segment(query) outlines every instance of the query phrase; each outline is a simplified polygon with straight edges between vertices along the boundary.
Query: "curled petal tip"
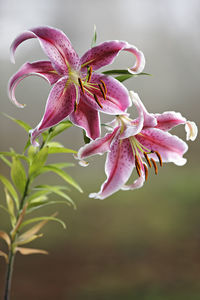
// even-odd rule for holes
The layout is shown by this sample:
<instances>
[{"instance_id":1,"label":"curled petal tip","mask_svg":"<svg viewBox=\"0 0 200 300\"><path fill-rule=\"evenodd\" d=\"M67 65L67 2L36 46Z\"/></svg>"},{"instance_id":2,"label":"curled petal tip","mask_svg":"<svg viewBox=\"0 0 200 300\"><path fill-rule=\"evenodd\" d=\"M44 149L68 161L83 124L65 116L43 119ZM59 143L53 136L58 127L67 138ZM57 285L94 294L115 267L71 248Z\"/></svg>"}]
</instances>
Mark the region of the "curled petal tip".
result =
<instances>
[{"instance_id":1,"label":"curled petal tip","mask_svg":"<svg viewBox=\"0 0 200 300\"><path fill-rule=\"evenodd\" d=\"M99 195L99 193L90 193L89 196L89 198L91 198L103 200L104 198Z\"/></svg>"},{"instance_id":2,"label":"curled petal tip","mask_svg":"<svg viewBox=\"0 0 200 300\"><path fill-rule=\"evenodd\" d=\"M81 160L79 161L79 165L83 167L87 167L89 164L87 161Z\"/></svg>"},{"instance_id":3,"label":"curled petal tip","mask_svg":"<svg viewBox=\"0 0 200 300\"><path fill-rule=\"evenodd\" d=\"M186 135L186 140L189 140L194 141L196 138L198 133L198 129L196 124L194 123L196 122L188 121L187 121L185 125Z\"/></svg>"}]
</instances>

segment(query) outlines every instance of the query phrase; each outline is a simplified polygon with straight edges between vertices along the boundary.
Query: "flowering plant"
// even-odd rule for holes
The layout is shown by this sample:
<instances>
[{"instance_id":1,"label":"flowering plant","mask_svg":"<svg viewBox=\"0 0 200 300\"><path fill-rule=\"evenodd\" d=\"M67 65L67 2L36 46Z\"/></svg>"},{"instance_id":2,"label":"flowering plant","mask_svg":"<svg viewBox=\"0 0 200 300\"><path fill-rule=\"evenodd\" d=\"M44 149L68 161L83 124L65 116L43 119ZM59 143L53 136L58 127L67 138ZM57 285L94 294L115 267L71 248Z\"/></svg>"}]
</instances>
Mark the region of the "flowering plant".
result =
<instances>
[{"instance_id":1,"label":"flowering plant","mask_svg":"<svg viewBox=\"0 0 200 300\"><path fill-rule=\"evenodd\" d=\"M187 139L195 140L197 133L197 128L194 122L187 121L181 114L170 111L162 114L148 113L138 95L133 92L129 93L122 82L129 78L147 73L142 73L145 63L144 54L134 46L124 41L108 41L96 46L96 32L95 32L91 48L80 58L67 37L61 30L45 26L31 29L18 36L11 45L11 59L14 63L14 55L17 48L22 42L28 39L37 38L49 61L26 62L9 81L9 97L16 106L25 107L16 100L15 89L21 80L30 75L37 75L48 81L52 87L46 105L45 111L41 121L33 130L28 123L8 117L29 132L29 139L22 153L17 153L12 149L8 152L0 152L0 158L10 169L11 181L1 174L0 180L4 187L6 203L0 207L8 213L11 225L11 232L0 231L0 238L4 240L8 247L8 253L0 250L0 255L5 258L7 265L4 300L8 300L10 296L12 273L15 254L18 252L24 255L39 253L46 254L46 250L27 248L23 246L42 236L40 230L49 221L57 221L65 228L65 223L54 215L48 216L29 217L33 211L38 210L45 205L50 205L58 203L65 203L75 208L75 204L68 194L66 186L50 185L35 185L35 179L42 174L53 172L59 176L68 184L82 192L81 187L64 169L73 165L67 162L50 164L47 161L49 155L63 153L67 154L72 153L79 161L83 167L89 164L83 160L91 155L107 153L105 168L107 178L101 188L100 192L90 194L90 197L102 199L107 197L121 189L125 190L139 188L143 185L148 176L148 169L153 165L156 175L158 171L157 162L162 166L164 162L173 162L178 165L182 165L187 161L183 156L188 148L185 142L167 131L180 124L184 124L187 132ZM86 143L78 152L68 148L55 140L57 135L75 125L84 129L84 139ZM101 73L96 73L101 67L111 64L121 51L131 52L136 57L136 63L132 68L106 71ZM110 131L102 138L99 112L115 115L115 119L105 126ZM139 111L137 119L132 119L126 110L132 105ZM131 185L126 183L135 167L138 177ZM61 198L53 200L47 198L48 196L53 193ZM36 224L26 229L26 225ZM42 141L38 142L41 135ZM67 116L70 120L65 120Z\"/></svg>"}]
</instances>

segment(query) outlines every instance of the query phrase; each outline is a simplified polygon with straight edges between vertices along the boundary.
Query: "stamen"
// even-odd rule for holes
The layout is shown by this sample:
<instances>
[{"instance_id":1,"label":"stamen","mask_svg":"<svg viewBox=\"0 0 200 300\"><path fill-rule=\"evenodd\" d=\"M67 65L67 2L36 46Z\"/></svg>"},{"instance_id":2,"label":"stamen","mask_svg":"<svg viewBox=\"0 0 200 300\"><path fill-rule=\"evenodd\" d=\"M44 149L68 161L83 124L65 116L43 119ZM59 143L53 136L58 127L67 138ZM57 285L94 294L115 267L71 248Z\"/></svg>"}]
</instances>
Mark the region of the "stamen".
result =
<instances>
[{"instance_id":1,"label":"stamen","mask_svg":"<svg viewBox=\"0 0 200 300\"><path fill-rule=\"evenodd\" d=\"M163 165L161 156L159 152L157 151L153 151L157 156L159 160L160 165L162 168Z\"/></svg>"},{"instance_id":2,"label":"stamen","mask_svg":"<svg viewBox=\"0 0 200 300\"><path fill-rule=\"evenodd\" d=\"M146 164L143 164L145 173L145 181L147 181L148 175L148 168Z\"/></svg>"},{"instance_id":3,"label":"stamen","mask_svg":"<svg viewBox=\"0 0 200 300\"><path fill-rule=\"evenodd\" d=\"M83 84L80 78L78 78L79 85L81 89L81 90L83 93L84 95L85 91L83 85Z\"/></svg>"},{"instance_id":4,"label":"stamen","mask_svg":"<svg viewBox=\"0 0 200 300\"><path fill-rule=\"evenodd\" d=\"M152 157L151 159L151 163L152 161L155 171L156 176L158 173L158 169L155 161Z\"/></svg>"},{"instance_id":5,"label":"stamen","mask_svg":"<svg viewBox=\"0 0 200 300\"><path fill-rule=\"evenodd\" d=\"M78 104L77 105L77 101L75 101L74 106L74 112L76 112Z\"/></svg>"},{"instance_id":6,"label":"stamen","mask_svg":"<svg viewBox=\"0 0 200 300\"><path fill-rule=\"evenodd\" d=\"M103 87L105 94L107 94L107 90L106 85L104 81L100 79L100 81Z\"/></svg>"},{"instance_id":7,"label":"stamen","mask_svg":"<svg viewBox=\"0 0 200 300\"><path fill-rule=\"evenodd\" d=\"M100 90L104 99L105 101L106 99L106 95L103 88L102 89L102 85L98 84Z\"/></svg>"},{"instance_id":8,"label":"stamen","mask_svg":"<svg viewBox=\"0 0 200 300\"><path fill-rule=\"evenodd\" d=\"M100 107L100 108L104 108L103 107L99 101L97 95L95 94L93 94L94 98L96 102Z\"/></svg>"},{"instance_id":9,"label":"stamen","mask_svg":"<svg viewBox=\"0 0 200 300\"><path fill-rule=\"evenodd\" d=\"M87 82L90 82L92 74L92 66L90 66L88 70L88 77Z\"/></svg>"},{"instance_id":10,"label":"stamen","mask_svg":"<svg viewBox=\"0 0 200 300\"><path fill-rule=\"evenodd\" d=\"M135 164L139 166L138 167L141 171L141 167L137 154L135 154Z\"/></svg>"},{"instance_id":11,"label":"stamen","mask_svg":"<svg viewBox=\"0 0 200 300\"><path fill-rule=\"evenodd\" d=\"M138 174L139 177L141 177L141 169L137 163L136 164L136 170Z\"/></svg>"},{"instance_id":12,"label":"stamen","mask_svg":"<svg viewBox=\"0 0 200 300\"><path fill-rule=\"evenodd\" d=\"M151 162L146 152L143 152L143 153L148 164L150 168L152 167Z\"/></svg>"}]
</instances>

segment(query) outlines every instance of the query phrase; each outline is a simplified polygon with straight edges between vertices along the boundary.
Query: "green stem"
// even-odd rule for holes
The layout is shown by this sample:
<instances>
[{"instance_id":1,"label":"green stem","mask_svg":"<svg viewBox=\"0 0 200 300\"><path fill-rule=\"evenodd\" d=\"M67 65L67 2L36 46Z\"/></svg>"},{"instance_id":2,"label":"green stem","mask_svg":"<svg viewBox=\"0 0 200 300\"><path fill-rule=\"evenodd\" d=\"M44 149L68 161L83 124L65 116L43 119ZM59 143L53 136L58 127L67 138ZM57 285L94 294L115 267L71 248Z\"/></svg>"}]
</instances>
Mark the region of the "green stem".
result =
<instances>
[{"instance_id":1,"label":"green stem","mask_svg":"<svg viewBox=\"0 0 200 300\"><path fill-rule=\"evenodd\" d=\"M9 259L7 269L6 279L5 288L4 300L9 300L10 298L11 285L12 279L13 267L15 255L12 250L12 246L9 251Z\"/></svg>"}]
</instances>

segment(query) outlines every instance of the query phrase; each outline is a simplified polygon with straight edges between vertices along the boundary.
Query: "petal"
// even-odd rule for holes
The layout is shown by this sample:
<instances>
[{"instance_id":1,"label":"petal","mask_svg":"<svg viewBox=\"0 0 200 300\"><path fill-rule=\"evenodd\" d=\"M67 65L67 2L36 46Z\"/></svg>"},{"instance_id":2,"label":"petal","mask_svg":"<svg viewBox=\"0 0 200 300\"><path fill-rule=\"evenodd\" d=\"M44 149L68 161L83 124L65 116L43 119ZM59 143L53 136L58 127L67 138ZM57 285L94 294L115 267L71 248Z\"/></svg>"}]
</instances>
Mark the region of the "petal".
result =
<instances>
[{"instance_id":1,"label":"petal","mask_svg":"<svg viewBox=\"0 0 200 300\"><path fill-rule=\"evenodd\" d=\"M93 84L93 88L91 87L87 89L91 92L90 93L86 92L84 97L83 95L83 101L84 101L90 106L94 109L97 110L101 111L105 113L115 115L124 113L125 110L131 105L131 101L127 89L120 82L113 78L109 76L107 76L96 74L92 74L91 82L89 83ZM106 96L106 100L104 100L103 96L99 88L98 89L98 84L101 84L101 79L105 83L107 90ZM102 107L102 108L97 104L94 98L93 94L96 94Z\"/></svg>"},{"instance_id":2,"label":"petal","mask_svg":"<svg viewBox=\"0 0 200 300\"><path fill-rule=\"evenodd\" d=\"M111 151L108 153L106 161L105 170L107 176L107 180L103 184L100 191L97 193L93 193L88 196L94 198L103 199L111 195L119 190L126 183L130 176L132 172L134 164L134 161L132 149L130 143L128 139L120 140L116 138L111 147Z\"/></svg>"},{"instance_id":3,"label":"petal","mask_svg":"<svg viewBox=\"0 0 200 300\"><path fill-rule=\"evenodd\" d=\"M82 128L86 131L86 135L91 139L95 139L99 137L100 135L100 125L99 114L97 110L95 110L89 106L83 101L80 99L79 103L76 110L70 114L70 119L73 123Z\"/></svg>"},{"instance_id":4,"label":"petal","mask_svg":"<svg viewBox=\"0 0 200 300\"><path fill-rule=\"evenodd\" d=\"M40 27L31 29L19 35L13 42L11 46L11 59L14 63L14 56L17 46L27 39L35 38L39 38L38 39L42 48L51 61L55 69L61 74L66 74L67 70L67 66L66 63L68 62L70 66L75 69L79 68L79 58L77 54L73 48L69 40L63 32L57 29L48 26Z\"/></svg>"},{"instance_id":5,"label":"petal","mask_svg":"<svg viewBox=\"0 0 200 300\"><path fill-rule=\"evenodd\" d=\"M21 80L31 75L36 75L41 77L48 81L51 84L53 84L60 79L60 75L56 72L49 61L37 61L39 62L30 63L26 63L19 69L17 73L12 76L9 82L8 87L8 93L10 98L15 105L19 107L25 107L16 100L15 95L15 89Z\"/></svg>"},{"instance_id":6,"label":"petal","mask_svg":"<svg viewBox=\"0 0 200 300\"><path fill-rule=\"evenodd\" d=\"M196 122L188 121L187 121L185 125L186 135L186 140L190 140L194 141L196 138L198 133L198 129L195 123Z\"/></svg>"},{"instance_id":7,"label":"petal","mask_svg":"<svg viewBox=\"0 0 200 300\"><path fill-rule=\"evenodd\" d=\"M74 109L74 105L76 98L76 92L77 92L75 87L72 83L67 85L67 88L66 85L67 81L67 77L62 77L54 86L51 91L47 100L45 111L44 115L41 121L37 126L36 128L30 131L31 135L31 143L36 145L35 140L38 135L42 132L47 129L55 125L60 122L68 116Z\"/></svg>"},{"instance_id":8,"label":"petal","mask_svg":"<svg viewBox=\"0 0 200 300\"><path fill-rule=\"evenodd\" d=\"M169 133L156 128L151 128L153 129L148 129L142 130L141 134L138 134L136 137L139 142L145 147L149 149L149 151L158 151L162 158L163 162L172 162L176 164L177 165L182 165L186 163L186 159L182 157L184 153L188 150L188 147L186 143L176 136ZM149 156L153 158L157 161L158 161L158 157L154 154L150 154Z\"/></svg>"},{"instance_id":9,"label":"petal","mask_svg":"<svg viewBox=\"0 0 200 300\"><path fill-rule=\"evenodd\" d=\"M154 115L157 120L157 124L156 128L158 128L165 131L168 131L174 127L181 124L185 124L186 123L186 119L178 112L170 111L159 114L154 114Z\"/></svg>"},{"instance_id":10,"label":"petal","mask_svg":"<svg viewBox=\"0 0 200 300\"><path fill-rule=\"evenodd\" d=\"M142 172L141 176L136 179L133 184L127 185L123 185L121 189L122 190L132 190L141 188L144 184L145 180L145 174L143 173Z\"/></svg>"},{"instance_id":11,"label":"petal","mask_svg":"<svg viewBox=\"0 0 200 300\"><path fill-rule=\"evenodd\" d=\"M107 133L103 138L99 138L93 141L92 141L84 146L78 151L77 158L81 160L86 158L87 157L92 156L97 154L101 155L108 151L110 151L110 148L113 141L114 140L118 130L119 130L119 127L118 127L114 129L112 133Z\"/></svg>"},{"instance_id":12,"label":"petal","mask_svg":"<svg viewBox=\"0 0 200 300\"><path fill-rule=\"evenodd\" d=\"M88 65L89 65L95 70L96 70L104 66L111 64L119 53L122 50L130 52L134 55L136 59L136 63L133 67L129 69L130 73L136 74L141 72L144 68L145 64L145 59L143 53L136 48L135 46L131 45L124 41L121 41L115 40L113 41L108 41L101 44L97 46L92 48L83 55L81 59L81 65L84 67Z\"/></svg>"}]
</instances>

